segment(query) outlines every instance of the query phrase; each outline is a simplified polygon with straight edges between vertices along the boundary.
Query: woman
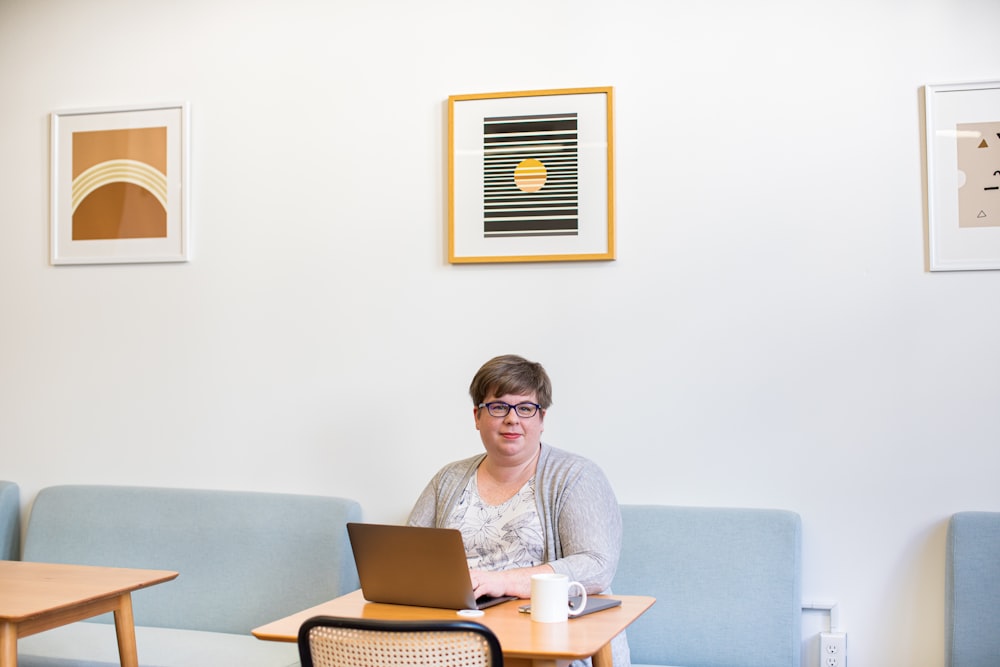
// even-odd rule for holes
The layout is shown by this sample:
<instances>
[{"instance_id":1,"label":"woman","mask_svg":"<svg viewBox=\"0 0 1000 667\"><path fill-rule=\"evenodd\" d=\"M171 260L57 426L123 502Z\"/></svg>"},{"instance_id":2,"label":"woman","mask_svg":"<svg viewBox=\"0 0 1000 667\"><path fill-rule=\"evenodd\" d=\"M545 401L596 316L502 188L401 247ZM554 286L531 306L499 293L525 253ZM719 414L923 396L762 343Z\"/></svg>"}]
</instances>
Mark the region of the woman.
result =
<instances>
[{"instance_id":1,"label":"woman","mask_svg":"<svg viewBox=\"0 0 1000 667\"><path fill-rule=\"evenodd\" d=\"M551 403L551 383L543 367L514 354L493 358L479 369L470 386L474 418L485 452L444 466L432 479L415 504L408 521L410 525L454 528L462 531L475 595L530 597L530 575L555 571L583 584L588 593L608 593L621 549L621 517L616 497L604 473L589 459L541 443L545 414ZM612 645L615 665L628 665L628 650L622 634Z\"/></svg>"}]
</instances>

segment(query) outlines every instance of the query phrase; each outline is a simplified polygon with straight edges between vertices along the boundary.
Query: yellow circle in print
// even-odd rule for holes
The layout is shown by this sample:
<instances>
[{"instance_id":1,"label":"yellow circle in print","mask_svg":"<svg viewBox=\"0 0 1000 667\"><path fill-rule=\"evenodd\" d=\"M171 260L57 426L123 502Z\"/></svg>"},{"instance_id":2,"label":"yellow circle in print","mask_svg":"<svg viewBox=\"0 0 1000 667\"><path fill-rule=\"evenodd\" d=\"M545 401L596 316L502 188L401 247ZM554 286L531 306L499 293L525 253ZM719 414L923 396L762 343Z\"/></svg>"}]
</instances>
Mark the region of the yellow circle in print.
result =
<instances>
[{"instance_id":1,"label":"yellow circle in print","mask_svg":"<svg viewBox=\"0 0 1000 667\"><path fill-rule=\"evenodd\" d=\"M542 188L546 181L547 171L543 163L536 159L530 158L520 162L514 171L514 179L515 183L519 189L525 192L536 192Z\"/></svg>"}]
</instances>

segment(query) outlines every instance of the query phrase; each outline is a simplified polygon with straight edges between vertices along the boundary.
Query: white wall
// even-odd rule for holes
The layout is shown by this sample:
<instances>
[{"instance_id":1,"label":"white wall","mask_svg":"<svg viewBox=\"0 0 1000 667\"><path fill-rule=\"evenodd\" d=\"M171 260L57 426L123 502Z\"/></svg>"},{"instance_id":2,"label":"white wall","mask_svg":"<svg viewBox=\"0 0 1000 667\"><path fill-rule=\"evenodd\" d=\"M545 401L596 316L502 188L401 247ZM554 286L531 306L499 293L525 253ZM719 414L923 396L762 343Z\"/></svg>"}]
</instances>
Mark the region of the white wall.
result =
<instances>
[{"instance_id":1,"label":"white wall","mask_svg":"<svg viewBox=\"0 0 1000 667\"><path fill-rule=\"evenodd\" d=\"M781 507L799 511L804 521L804 597L838 601L854 667L927 667L944 664L943 583L945 520L957 509L1000 509L1000 344L999 272L926 272L921 153L921 85L1000 78L1000 5L993 0L740 1L352 2L185 0L0 0L0 441L3 477L20 482L26 505L43 485L77 482L273 490L355 496L371 520L400 521L429 476L442 463L479 450L465 387L479 364L496 353L517 352L545 363L555 382L555 404L547 419L547 441L589 455L606 469L622 502ZM449 94L606 85L616 87L618 260L612 263L452 266L445 261L446 101ZM186 265L48 266L48 122L52 110L184 100L192 103L194 258ZM828 620L805 614L806 664L815 664L813 636ZM499 284L510 289L507 299L488 298Z\"/></svg>"}]
</instances>

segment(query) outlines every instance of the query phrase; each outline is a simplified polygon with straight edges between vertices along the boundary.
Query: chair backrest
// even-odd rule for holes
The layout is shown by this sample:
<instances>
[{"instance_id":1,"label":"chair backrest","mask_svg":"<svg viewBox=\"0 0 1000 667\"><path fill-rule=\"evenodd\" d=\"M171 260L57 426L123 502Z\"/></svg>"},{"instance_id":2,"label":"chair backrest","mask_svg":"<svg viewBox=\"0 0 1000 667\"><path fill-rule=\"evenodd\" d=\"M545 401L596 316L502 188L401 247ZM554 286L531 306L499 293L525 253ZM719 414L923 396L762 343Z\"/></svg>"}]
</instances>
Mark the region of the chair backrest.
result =
<instances>
[{"instance_id":1,"label":"chair backrest","mask_svg":"<svg viewBox=\"0 0 1000 667\"><path fill-rule=\"evenodd\" d=\"M801 659L801 519L795 512L773 509L684 507L660 505L622 505L623 547L612 589L614 593L652 595L658 602L627 629L633 664L682 665L689 667L799 667Z\"/></svg>"},{"instance_id":2,"label":"chair backrest","mask_svg":"<svg viewBox=\"0 0 1000 667\"><path fill-rule=\"evenodd\" d=\"M1000 616L997 612L997 604L1000 599L1000 512L958 512L949 519L946 554L946 643L947 663L948 667L997 667L1000 663Z\"/></svg>"},{"instance_id":3,"label":"chair backrest","mask_svg":"<svg viewBox=\"0 0 1000 667\"><path fill-rule=\"evenodd\" d=\"M20 530L20 503L19 488L16 483L8 481L0 481L0 560L17 560L19 556Z\"/></svg>"},{"instance_id":4,"label":"chair backrest","mask_svg":"<svg viewBox=\"0 0 1000 667\"><path fill-rule=\"evenodd\" d=\"M299 630L298 643L302 667L369 667L373 665L403 667L437 667L441 665L452 667L502 667L503 659L500 644L493 632L484 625L470 621L396 621L318 616L306 620Z\"/></svg>"}]
</instances>

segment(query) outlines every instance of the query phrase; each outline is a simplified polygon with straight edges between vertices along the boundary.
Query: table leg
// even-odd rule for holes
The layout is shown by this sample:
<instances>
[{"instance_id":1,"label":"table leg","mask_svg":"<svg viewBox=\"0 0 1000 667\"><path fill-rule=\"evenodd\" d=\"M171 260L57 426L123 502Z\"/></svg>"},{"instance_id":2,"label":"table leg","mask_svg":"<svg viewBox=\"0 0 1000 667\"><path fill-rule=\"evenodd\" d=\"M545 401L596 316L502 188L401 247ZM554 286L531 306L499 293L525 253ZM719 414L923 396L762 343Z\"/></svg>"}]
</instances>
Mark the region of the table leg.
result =
<instances>
[{"instance_id":1,"label":"table leg","mask_svg":"<svg viewBox=\"0 0 1000 667\"><path fill-rule=\"evenodd\" d=\"M119 596L118 608L114 612L114 616L121 667L139 667L137 652L131 594L126 592Z\"/></svg>"},{"instance_id":2,"label":"table leg","mask_svg":"<svg viewBox=\"0 0 1000 667\"><path fill-rule=\"evenodd\" d=\"M592 667L613 667L613 660L611 642L603 646L592 658Z\"/></svg>"},{"instance_id":3,"label":"table leg","mask_svg":"<svg viewBox=\"0 0 1000 667\"><path fill-rule=\"evenodd\" d=\"M0 622L0 667L16 667L17 663L17 627L15 623L11 622Z\"/></svg>"}]
</instances>

